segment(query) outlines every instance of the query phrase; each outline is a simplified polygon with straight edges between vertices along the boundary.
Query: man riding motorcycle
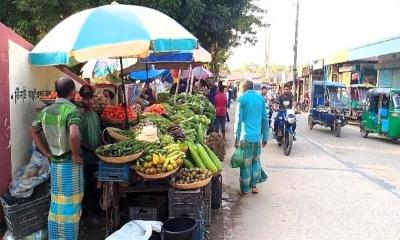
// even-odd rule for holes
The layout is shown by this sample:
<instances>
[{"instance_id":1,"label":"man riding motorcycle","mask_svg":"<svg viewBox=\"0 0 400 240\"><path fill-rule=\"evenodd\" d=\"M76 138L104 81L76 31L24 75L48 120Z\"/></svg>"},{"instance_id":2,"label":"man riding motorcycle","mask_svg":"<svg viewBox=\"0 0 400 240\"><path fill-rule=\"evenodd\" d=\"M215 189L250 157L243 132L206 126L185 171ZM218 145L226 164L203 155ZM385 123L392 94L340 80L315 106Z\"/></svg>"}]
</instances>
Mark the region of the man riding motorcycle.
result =
<instances>
[{"instance_id":1,"label":"man riding motorcycle","mask_svg":"<svg viewBox=\"0 0 400 240\"><path fill-rule=\"evenodd\" d=\"M290 91L290 87L287 85L285 85L283 90L283 94L279 96L276 100L278 105L279 105L279 110L276 115L272 118L274 118L274 133L277 128L278 130L278 122L276 116L278 116L280 114L285 114L285 111L281 111L284 110L286 110L286 112L289 112L289 111L294 113L293 108L293 100L294 98ZM294 132L293 140L296 140L295 133L296 135L295 129L296 131L296 121L295 121L292 126L293 126L293 134Z\"/></svg>"}]
</instances>

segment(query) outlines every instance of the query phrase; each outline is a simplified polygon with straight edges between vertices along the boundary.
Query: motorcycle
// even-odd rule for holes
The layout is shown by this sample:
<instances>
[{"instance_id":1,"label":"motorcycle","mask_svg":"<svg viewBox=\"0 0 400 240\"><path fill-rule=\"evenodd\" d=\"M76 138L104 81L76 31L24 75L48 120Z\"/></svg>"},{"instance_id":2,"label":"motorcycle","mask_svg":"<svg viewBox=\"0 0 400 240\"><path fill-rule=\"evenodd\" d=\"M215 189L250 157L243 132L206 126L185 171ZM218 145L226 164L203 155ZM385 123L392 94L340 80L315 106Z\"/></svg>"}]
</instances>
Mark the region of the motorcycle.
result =
<instances>
[{"instance_id":1,"label":"motorcycle","mask_svg":"<svg viewBox=\"0 0 400 240\"><path fill-rule=\"evenodd\" d=\"M292 148L294 135L293 126L296 120L295 113L292 109L286 109L282 110L279 110L275 119L276 122L274 130L274 134L279 146L282 146L283 150L283 153L288 156L290 153Z\"/></svg>"}]
</instances>

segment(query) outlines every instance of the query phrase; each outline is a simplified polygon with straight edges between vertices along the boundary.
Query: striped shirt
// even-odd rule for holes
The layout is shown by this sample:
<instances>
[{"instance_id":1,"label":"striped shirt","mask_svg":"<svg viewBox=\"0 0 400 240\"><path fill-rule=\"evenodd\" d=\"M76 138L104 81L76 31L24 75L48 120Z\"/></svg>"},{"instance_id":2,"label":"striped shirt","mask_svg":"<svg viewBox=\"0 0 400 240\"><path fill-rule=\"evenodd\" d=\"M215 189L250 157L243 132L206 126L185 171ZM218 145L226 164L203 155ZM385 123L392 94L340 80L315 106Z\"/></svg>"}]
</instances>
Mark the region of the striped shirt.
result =
<instances>
[{"instance_id":1,"label":"striped shirt","mask_svg":"<svg viewBox=\"0 0 400 240\"><path fill-rule=\"evenodd\" d=\"M52 156L51 160L55 162L61 162L66 160L70 158L70 154L71 150L69 142L69 126L74 124L79 125L81 124L81 117L79 112L76 106L68 100L63 98L57 98L55 103L43 109L39 114L36 120L32 124L34 128L38 131L43 130L45 136L51 152Z\"/></svg>"}]
</instances>

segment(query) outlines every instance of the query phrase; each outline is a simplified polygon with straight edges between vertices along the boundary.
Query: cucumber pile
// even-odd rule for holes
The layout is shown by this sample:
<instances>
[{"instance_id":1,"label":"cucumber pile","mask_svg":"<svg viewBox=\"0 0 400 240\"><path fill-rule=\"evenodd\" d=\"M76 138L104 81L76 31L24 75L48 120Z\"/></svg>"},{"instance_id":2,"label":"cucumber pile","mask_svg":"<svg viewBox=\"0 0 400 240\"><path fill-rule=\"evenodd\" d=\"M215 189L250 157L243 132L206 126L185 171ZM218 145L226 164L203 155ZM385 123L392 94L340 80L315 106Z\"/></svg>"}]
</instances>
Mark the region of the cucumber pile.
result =
<instances>
[{"instance_id":1,"label":"cucumber pile","mask_svg":"<svg viewBox=\"0 0 400 240\"><path fill-rule=\"evenodd\" d=\"M199 143L195 144L192 142L188 141L187 143L191 159L192 160L186 159L184 159L183 164L184 167L191 169L197 167L197 168L206 169L210 170L212 173L216 173L222 170L222 164L221 162L215 154L207 145Z\"/></svg>"}]
</instances>

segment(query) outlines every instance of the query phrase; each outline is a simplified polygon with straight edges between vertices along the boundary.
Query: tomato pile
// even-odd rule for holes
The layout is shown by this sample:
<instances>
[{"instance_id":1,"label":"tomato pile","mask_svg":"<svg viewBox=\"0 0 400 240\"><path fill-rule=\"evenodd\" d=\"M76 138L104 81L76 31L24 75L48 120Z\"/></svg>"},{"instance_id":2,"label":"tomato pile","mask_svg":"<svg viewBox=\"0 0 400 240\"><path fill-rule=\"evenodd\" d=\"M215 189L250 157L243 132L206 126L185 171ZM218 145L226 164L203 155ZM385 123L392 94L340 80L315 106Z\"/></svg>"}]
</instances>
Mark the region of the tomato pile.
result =
<instances>
[{"instance_id":1,"label":"tomato pile","mask_svg":"<svg viewBox=\"0 0 400 240\"><path fill-rule=\"evenodd\" d=\"M155 104L151 106L146 109L145 112L154 114L159 115L163 115L167 113L166 109L165 108L162 104Z\"/></svg>"},{"instance_id":2,"label":"tomato pile","mask_svg":"<svg viewBox=\"0 0 400 240\"><path fill-rule=\"evenodd\" d=\"M103 119L109 119L124 120L125 118L125 107L120 104L121 105L113 106L109 105L104 107L101 117ZM128 119L135 119L137 116L136 112L135 112L130 108L127 109L128 115Z\"/></svg>"},{"instance_id":3,"label":"tomato pile","mask_svg":"<svg viewBox=\"0 0 400 240\"><path fill-rule=\"evenodd\" d=\"M57 93L55 91L51 91L53 92L49 92L51 93L47 95L42 97L42 99L56 99L57 97Z\"/></svg>"},{"instance_id":4,"label":"tomato pile","mask_svg":"<svg viewBox=\"0 0 400 240\"><path fill-rule=\"evenodd\" d=\"M50 94L49 94L45 96L41 97L41 99L48 100L54 100L58 97L56 91L51 91ZM76 92L75 97L75 99L73 100L78 101L82 101L82 97L80 96L78 92Z\"/></svg>"}]
</instances>

